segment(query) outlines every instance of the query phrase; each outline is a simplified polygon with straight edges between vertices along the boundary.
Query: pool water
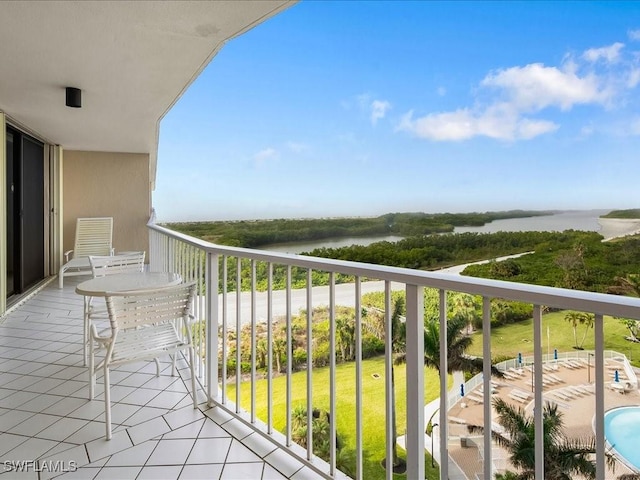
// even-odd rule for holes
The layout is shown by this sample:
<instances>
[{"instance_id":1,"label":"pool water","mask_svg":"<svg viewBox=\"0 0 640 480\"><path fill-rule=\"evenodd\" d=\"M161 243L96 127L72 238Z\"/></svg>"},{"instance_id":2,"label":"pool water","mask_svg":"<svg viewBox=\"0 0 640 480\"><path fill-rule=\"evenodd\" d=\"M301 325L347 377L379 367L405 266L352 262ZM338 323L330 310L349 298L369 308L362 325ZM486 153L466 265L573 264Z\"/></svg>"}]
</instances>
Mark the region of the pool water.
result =
<instances>
[{"instance_id":1,"label":"pool water","mask_svg":"<svg viewBox=\"0 0 640 480\"><path fill-rule=\"evenodd\" d=\"M626 462L629 466L633 466L636 470L640 471L640 448L637 447L640 440L640 407L622 407L613 409L605 413L605 438L615 450Z\"/></svg>"}]
</instances>

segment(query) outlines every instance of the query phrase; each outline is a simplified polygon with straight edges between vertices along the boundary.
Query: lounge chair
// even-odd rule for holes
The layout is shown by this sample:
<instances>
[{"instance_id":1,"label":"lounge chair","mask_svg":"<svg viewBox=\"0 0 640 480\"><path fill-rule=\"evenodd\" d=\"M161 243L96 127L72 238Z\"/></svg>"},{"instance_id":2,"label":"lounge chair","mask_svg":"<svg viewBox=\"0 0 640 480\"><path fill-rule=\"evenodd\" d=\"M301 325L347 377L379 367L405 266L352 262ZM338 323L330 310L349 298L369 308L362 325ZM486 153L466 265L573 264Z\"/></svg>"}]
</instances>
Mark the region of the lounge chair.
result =
<instances>
[{"instance_id":1,"label":"lounge chair","mask_svg":"<svg viewBox=\"0 0 640 480\"><path fill-rule=\"evenodd\" d=\"M112 245L113 217L91 217L89 218L78 218L76 224L75 238L73 250L65 251L65 264L60 267L59 274L59 288L63 288L63 280L65 276L86 275L91 275L91 268L88 257L91 255L111 255L114 253Z\"/></svg>"}]
</instances>

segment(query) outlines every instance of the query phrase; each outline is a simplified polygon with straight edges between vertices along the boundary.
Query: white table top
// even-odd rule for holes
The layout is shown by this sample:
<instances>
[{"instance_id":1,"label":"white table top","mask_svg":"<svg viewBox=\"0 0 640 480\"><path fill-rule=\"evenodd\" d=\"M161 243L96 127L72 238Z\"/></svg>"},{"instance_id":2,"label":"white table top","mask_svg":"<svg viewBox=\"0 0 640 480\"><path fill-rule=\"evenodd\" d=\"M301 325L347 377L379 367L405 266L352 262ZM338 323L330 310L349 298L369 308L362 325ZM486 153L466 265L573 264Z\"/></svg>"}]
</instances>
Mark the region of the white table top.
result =
<instances>
[{"instance_id":1,"label":"white table top","mask_svg":"<svg viewBox=\"0 0 640 480\"><path fill-rule=\"evenodd\" d=\"M76 287L75 292L80 295L97 297L104 296L109 292L116 292L140 290L147 290L168 287L180 284L182 280L179 274L175 273L159 272L137 272L135 273L123 273L94 278L80 283Z\"/></svg>"}]
</instances>

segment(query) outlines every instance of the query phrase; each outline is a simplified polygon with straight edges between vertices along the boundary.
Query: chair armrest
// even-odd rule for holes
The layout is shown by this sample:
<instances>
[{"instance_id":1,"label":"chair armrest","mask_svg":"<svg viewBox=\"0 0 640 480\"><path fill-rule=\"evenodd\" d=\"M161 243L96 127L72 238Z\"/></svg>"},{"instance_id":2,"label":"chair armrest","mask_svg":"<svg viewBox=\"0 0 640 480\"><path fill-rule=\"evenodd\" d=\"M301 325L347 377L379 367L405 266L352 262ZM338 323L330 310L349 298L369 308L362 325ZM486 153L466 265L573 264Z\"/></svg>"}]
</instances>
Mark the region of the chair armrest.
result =
<instances>
[{"instance_id":1,"label":"chair armrest","mask_svg":"<svg viewBox=\"0 0 640 480\"><path fill-rule=\"evenodd\" d=\"M71 250L64 252L65 260L67 263L69 260L69 256L73 251L74 250Z\"/></svg>"},{"instance_id":2,"label":"chair armrest","mask_svg":"<svg viewBox=\"0 0 640 480\"><path fill-rule=\"evenodd\" d=\"M110 336L100 336L98 332L95 324L91 324L91 329L90 331L92 340L100 343L104 345L108 344L112 341L112 337Z\"/></svg>"}]
</instances>

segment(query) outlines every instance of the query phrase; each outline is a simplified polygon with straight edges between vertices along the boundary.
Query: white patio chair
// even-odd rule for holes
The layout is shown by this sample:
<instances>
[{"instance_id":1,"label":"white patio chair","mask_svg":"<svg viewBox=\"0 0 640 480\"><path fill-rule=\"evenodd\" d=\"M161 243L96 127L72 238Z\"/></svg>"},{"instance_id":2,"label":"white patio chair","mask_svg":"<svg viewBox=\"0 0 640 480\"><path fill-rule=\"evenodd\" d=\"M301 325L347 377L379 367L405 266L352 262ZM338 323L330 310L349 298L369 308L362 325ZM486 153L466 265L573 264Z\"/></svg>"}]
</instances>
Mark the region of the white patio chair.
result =
<instances>
[{"instance_id":1,"label":"white patio chair","mask_svg":"<svg viewBox=\"0 0 640 480\"><path fill-rule=\"evenodd\" d=\"M93 400L96 375L99 369L103 369L106 435L107 440L111 439L111 421L109 372L111 368L119 365L146 360L155 360L157 367L157 377L161 373L158 357L168 354L174 357L180 351L188 350L191 375L191 392L194 408L197 408L196 384L191 329L191 311L196 289L195 281L160 290L110 293L106 297L110 326L109 335L103 336L98 334L95 324L91 324L91 335L89 363L90 377L90 388L89 397ZM106 352L104 358L96 365L95 356L95 344L105 347ZM171 375L175 375L175 359Z\"/></svg>"},{"instance_id":2,"label":"white patio chair","mask_svg":"<svg viewBox=\"0 0 640 480\"><path fill-rule=\"evenodd\" d=\"M122 273L141 272L144 270L145 251L139 251L135 252L119 253L115 255L89 255L89 261L93 278Z\"/></svg>"},{"instance_id":3,"label":"white patio chair","mask_svg":"<svg viewBox=\"0 0 640 480\"><path fill-rule=\"evenodd\" d=\"M145 251L138 252L129 252L126 254L98 256L90 255L88 258L93 278L116 274L142 272L144 268ZM99 318L108 319L108 314L106 308L96 309L93 303L93 297L84 297L84 327L83 331L84 351L84 364L87 365L89 332L91 320Z\"/></svg>"},{"instance_id":4,"label":"white patio chair","mask_svg":"<svg viewBox=\"0 0 640 480\"><path fill-rule=\"evenodd\" d=\"M63 280L65 276L84 275L90 274L91 270L88 258L91 255L113 255L113 250L112 243L113 221L113 217L91 217L89 218L78 218L76 224L75 238L73 250L65 251L65 263L60 267L59 274L59 288L63 288Z\"/></svg>"}]
</instances>

